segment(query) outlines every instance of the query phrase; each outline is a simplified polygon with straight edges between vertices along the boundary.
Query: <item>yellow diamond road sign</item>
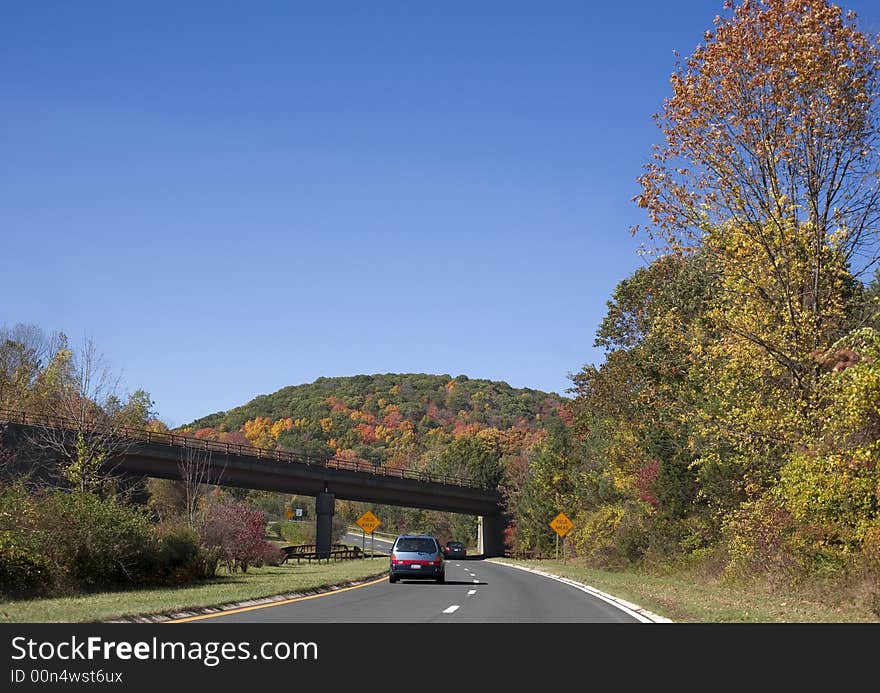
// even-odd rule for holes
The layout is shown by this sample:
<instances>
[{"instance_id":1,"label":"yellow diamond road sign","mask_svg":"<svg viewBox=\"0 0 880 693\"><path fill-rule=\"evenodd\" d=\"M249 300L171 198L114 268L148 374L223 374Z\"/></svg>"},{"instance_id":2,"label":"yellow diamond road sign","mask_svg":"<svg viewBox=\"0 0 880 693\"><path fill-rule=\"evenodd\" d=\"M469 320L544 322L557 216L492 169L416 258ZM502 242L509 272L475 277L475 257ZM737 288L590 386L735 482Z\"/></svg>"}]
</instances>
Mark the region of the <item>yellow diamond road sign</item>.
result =
<instances>
[{"instance_id":1,"label":"yellow diamond road sign","mask_svg":"<svg viewBox=\"0 0 880 693\"><path fill-rule=\"evenodd\" d=\"M564 513L560 512L549 524L552 529L561 537L564 537L574 525L571 521Z\"/></svg>"},{"instance_id":2,"label":"yellow diamond road sign","mask_svg":"<svg viewBox=\"0 0 880 693\"><path fill-rule=\"evenodd\" d=\"M356 524L362 528L366 534L372 534L377 527L381 524L380 520L371 512L367 511L356 520Z\"/></svg>"}]
</instances>

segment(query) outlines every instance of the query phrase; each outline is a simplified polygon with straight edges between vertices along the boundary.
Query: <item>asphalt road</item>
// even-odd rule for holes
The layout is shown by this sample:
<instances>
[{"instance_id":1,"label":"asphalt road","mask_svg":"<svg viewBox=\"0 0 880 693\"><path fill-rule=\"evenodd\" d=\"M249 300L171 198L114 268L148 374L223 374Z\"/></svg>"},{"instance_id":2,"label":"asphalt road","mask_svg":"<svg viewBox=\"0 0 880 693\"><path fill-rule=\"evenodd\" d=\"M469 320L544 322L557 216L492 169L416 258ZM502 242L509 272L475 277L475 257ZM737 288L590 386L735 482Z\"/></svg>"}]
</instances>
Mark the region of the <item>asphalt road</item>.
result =
<instances>
[{"instance_id":1,"label":"asphalt road","mask_svg":"<svg viewBox=\"0 0 880 693\"><path fill-rule=\"evenodd\" d=\"M581 622L594 623L638 622L635 618L600 599L568 585L549 578L477 558L447 561L445 585L430 581L406 581L390 584L387 578L358 587L306 597L286 604L265 607L203 619L197 622L304 623L549 623Z\"/></svg>"},{"instance_id":2,"label":"asphalt road","mask_svg":"<svg viewBox=\"0 0 880 693\"><path fill-rule=\"evenodd\" d=\"M382 538L377 536L370 537L369 535L363 536L360 531L351 531L342 536L341 543L352 545L363 549L368 553L374 550L378 554L388 555L394 540Z\"/></svg>"}]
</instances>

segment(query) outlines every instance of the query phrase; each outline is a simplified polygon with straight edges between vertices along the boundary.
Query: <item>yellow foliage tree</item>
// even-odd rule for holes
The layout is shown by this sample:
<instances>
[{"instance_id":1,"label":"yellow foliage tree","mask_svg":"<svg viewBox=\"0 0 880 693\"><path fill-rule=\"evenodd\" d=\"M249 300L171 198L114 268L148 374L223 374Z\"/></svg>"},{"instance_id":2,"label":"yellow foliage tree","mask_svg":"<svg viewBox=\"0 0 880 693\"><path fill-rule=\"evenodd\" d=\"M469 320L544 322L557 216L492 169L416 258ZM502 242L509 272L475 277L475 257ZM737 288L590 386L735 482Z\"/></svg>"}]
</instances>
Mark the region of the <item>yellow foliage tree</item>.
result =
<instances>
[{"instance_id":1,"label":"yellow foliage tree","mask_svg":"<svg viewBox=\"0 0 880 693\"><path fill-rule=\"evenodd\" d=\"M264 449L275 449L277 440L272 434L272 419L269 417L256 417L256 418L245 422L241 430L252 446Z\"/></svg>"}]
</instances>

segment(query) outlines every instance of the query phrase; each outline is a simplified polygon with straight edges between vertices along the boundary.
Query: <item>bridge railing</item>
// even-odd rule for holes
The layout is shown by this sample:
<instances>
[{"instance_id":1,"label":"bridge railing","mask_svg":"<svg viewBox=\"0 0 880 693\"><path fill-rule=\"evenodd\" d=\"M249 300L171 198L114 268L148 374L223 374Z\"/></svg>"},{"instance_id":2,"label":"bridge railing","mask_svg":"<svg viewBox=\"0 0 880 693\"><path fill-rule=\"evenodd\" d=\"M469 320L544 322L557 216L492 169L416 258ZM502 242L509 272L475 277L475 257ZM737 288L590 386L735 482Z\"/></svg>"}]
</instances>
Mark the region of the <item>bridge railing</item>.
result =
<instances>
[{"instance_id":1,"label":"bridge railing","mask_svg":"<svg viewBox=\"0 0 880 693\"><path fill-rule=\"evenodd\" d=\"M277 449L267 449L246 445L213 440L169 432L158 432L135 428L122 427L115 431L116 435L129 440L177 446L188 449L234 455L254 457L281 463L293 463L367 473L375 475L439 483L472 488L480 488L473 481L455 476L374 465L370 463L331 456L318 456ZM77 429L81 426L65 418L0 408L0 421L59 429Z\"/></svg>"}]
</instances>

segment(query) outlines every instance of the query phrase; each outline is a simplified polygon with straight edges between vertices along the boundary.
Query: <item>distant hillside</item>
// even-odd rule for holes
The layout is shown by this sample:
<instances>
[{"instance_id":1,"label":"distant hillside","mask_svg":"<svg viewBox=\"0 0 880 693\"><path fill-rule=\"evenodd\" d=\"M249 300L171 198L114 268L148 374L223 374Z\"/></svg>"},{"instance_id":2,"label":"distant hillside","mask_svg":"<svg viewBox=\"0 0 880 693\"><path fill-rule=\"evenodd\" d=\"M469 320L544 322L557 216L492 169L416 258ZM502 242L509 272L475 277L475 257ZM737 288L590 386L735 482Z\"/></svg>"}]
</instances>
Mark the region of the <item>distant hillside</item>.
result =
<instances>
[{"instance_id":1,"label":"distant hillside","mask_svg":"<svg viewBox=\"0 0 880 693\"><path fill-rule=\"evenodd\" d=\"M458 376L390 373L347 377L321 378L312 383L286 387L225 412L219 412L203 417L180 429L202 437L241 442L268 448L278 447L318 455L335 455L409 468L432 466L425 453L442 450L458 438L475 438L510 453L541 438L545 422L553 417L563 400L559 395L531 389L515 389L506 383Z\"/></svg>"}]
</instances>

